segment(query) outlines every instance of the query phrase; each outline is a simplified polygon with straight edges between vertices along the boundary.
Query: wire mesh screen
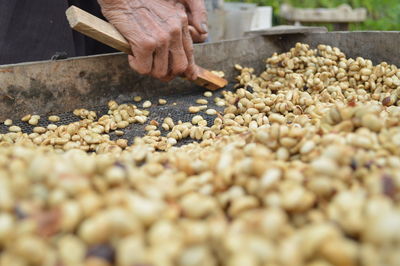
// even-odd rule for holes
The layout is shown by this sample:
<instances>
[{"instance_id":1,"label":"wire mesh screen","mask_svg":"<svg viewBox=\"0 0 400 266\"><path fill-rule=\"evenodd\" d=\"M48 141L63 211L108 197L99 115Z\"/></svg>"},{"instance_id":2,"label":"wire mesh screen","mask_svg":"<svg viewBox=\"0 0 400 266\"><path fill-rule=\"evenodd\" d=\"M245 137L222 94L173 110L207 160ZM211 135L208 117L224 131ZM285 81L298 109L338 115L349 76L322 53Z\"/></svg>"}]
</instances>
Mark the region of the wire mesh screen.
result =
<instances>
[{"instance_id":1,"label":"wire mesh screen","mask_svg":"<svg viewBox=\"0 0 400 266\"><path fill-rule=\"evenodd\" d=\"M128 139L130 145L136 136L143 136L146 134L145 127L151 120L155 120L160 124L159 129L165 137L169 133L162 129L161 125L165 117L171 117L176 124L180 120L183 122L191 121L194 116L200 114L207 121L208 125L212 125L216 116L214 115L206 115L205 110L198 113L190 113L187 109L191 106L196 106L200 105L195 103L197 99L207 99L208 103L207 106L220 112L223 112L224 107L217 106L214 101L214 97L222 97L222 90L213 92L213 96L208 98L203 95L205 91L203 88L192 88L186 94L172 95L167 96L146 98L139 102L130 101L128 102L118 102L118 104L128 103L132 103L136 105L141 109L144 101L149 100L152 102L152 106L149 108L150 114L146 123L142 125L137 123L131 124L126 128L121 130L124 131L124 135L120 137L116 135L113 131L109 133L111 140L115 140L119 138ZM62 125L66 125L80 120L80 118L74 115L72 111L69 112L57 114L60 118L60 122L52 122L48 121L47 116L42 115L38 125L33 126L25 122L13 120L13 125L21 127L22 131L29 134L32 133L33 128L37 126L46 127L50 124ZM108 108L107 106L99 106L87 109L95 111L98 117L107 114ZM8 132L8 127L2 123L0 126L0 133L3 134ZM195 141L190 139L183 139L178 143L181 145ZM167 104L162 105L157 102L161 98L167 100ZM230 85L223 90L233 90L233 84L228 84Z\"/></svg>"}]
</instances>

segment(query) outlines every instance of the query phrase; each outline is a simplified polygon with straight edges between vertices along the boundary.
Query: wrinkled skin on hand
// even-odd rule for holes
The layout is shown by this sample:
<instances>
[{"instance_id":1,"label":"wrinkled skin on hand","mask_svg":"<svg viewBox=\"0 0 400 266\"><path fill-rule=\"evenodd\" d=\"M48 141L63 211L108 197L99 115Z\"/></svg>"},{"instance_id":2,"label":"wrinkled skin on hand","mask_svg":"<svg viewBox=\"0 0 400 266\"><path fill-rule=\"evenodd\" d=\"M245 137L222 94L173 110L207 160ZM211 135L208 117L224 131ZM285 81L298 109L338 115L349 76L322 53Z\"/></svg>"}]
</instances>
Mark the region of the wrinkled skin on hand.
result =
<instances>
[{"instance_id":1,"label":"wrinkled skin on hand","mask_svg":"<svg viewBox=\"0 0 400 266\"><path fill-rule=\"evenodd\" d=\"M188 18L183 4L174 0L98 0L104 15L130 43L133 55L129 55L129 65L140 74L147 74L164 81L168 81L181 74L192 80L197 79L197 68L194 63L193 50L193 43L189 29Z\"/></svg>"},{"instance_id":2,"label":"wrinkled skin on hand","mask_svg":"<svg viewBox=\"0 0 400 266\"><path fill-rule=\"evenodd\" d=\"M208 35L207 11L205 7L204 0L177 0L185 6L186 11L189 21L189 28L192 38L194 42L203 42L207 39Z\"/></svg>"}]
</instances>

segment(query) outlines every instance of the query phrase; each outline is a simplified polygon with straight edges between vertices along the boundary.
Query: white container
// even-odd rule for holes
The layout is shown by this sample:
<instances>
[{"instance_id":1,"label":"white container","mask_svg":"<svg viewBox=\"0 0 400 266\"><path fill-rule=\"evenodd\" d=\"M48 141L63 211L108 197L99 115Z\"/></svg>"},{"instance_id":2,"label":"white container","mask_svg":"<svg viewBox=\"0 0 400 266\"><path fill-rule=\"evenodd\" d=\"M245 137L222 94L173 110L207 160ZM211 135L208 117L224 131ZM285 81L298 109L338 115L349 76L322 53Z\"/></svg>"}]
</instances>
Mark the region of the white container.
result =
<instances>
[{"instance_id":1,"label":"white container","mask_svg":"<svg viewBox=\"0 0 400 266\"><path fill-rule=\"evenodd\" d=\"M210 11L208 11L208 24L209 32L208 37L209 37L208 41L210 42L214 42L219 41L224 39L225 29L225 11L221 9L214 9Z\"/></svg>"},{"instance_id":2,"label":"white container","mask_svg":"<svg viewBox=\"0 0 400 266\"><path fill-rule=\"evenodd\" d=\"M224 40L230 39L234 39L243 37L245 32L250 30L252 23L253 17L255 13L257 6L256 4L240 3L236 3L224 2L225 19L225 23Z\"/></svg>"},{"instance_id":3,"label":"white container","mask_svg":"<svg viewBox=\"0 0 400 266\"><path fill-rule=\"evenodd\" d=\"M225 25L225 11L223 10L224 0L205 0L205 3L208 14L208 28L209 32L208 37L208 42L214 42L219 41L224 39ZM201 0L197 0L195 1L199 1Z\"/></svg>"},{"instance_id":4,"label":"white container","mask_svg":"<svg viewBox=\"0 0 400 266\"><path fill-rule=\"evenodd\" d=\"M264 6L260 7L257 7L254 13L254 15L252 21L250 30L261 30L266 29L272 27L272 22L273 10L271 6Z\"/></svg>"}]
</instances>

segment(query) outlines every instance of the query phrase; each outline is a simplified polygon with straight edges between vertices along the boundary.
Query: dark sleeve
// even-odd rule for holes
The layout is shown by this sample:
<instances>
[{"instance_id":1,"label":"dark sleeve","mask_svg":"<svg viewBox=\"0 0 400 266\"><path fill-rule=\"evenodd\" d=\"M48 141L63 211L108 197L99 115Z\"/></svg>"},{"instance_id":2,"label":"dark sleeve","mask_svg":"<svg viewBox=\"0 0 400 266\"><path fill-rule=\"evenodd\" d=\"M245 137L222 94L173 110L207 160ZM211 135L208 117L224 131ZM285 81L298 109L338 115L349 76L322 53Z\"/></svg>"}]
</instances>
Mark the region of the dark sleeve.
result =
<instances>
[{"instance_id":1,"label":"dark sleeve","mask_svg":"<svg viewBox=\"0 0 400 266\"><path fill-rule=\"evenodd\" d=\"M101 15L100 9L96 0L74 0L70 1L64 0L0 0L0 64L7 64L51 59L52 56L59 52L66 53L68 57L97 54L102 53L113 52L114 50L71 30L66 19L65 12L69 5L74 4L89 12L99 16Z\"/></svg>"},{"instance_id":2,"label":"dark sleeve","mask_svg":"<svg viewBox=\"0 0 400 266\"><path fill-rule=\"evenodd\" d=\"M5 64L49 59L57 52L65 52L69 55L75 54L72 32L69 28L68 23L64 14L67 7L67 2L60 0L16 0L10 1L4 0L0 0L0 64Z\"/></svg>"}]
</instances>

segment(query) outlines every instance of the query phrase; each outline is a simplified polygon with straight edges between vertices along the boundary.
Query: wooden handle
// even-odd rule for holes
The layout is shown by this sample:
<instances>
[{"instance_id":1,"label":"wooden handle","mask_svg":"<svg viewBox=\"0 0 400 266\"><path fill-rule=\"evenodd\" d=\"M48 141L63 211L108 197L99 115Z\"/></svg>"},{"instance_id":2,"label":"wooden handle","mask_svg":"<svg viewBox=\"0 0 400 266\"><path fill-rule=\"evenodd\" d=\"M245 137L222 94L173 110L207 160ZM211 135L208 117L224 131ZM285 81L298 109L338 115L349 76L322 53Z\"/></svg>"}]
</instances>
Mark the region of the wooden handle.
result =
<instances>
[{"instance_id":1,"label":"wooden handle","mask_svg":"<svg viewBox=\"0 0 400 266\"><path fill-rule=\"evenodd\" d=\"M75 6L72 6L67 9L66 14L71 28L81 33L118 50L128 54L132 54L130 46L128 42L116 29L113 25L82 10ZM211 90L216 90L225 87L228 81L212 73L211 71L198 67L199 71L198 77L193 83Z\"/></svg>"}]
</instances>

